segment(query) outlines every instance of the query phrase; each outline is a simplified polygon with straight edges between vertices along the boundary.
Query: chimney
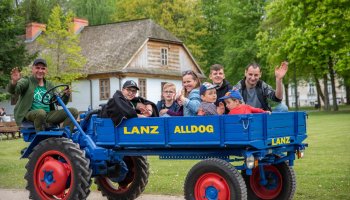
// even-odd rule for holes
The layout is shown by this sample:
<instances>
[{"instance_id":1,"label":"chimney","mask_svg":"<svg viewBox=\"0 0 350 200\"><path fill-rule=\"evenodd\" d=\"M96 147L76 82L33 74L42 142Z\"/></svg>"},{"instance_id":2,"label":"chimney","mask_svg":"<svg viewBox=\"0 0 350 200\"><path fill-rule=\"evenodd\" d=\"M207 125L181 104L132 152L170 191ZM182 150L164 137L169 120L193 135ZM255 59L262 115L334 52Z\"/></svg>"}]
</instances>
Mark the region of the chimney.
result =
<instances>
[{"instance_id":1,"label":"chimney","mask_svg":"<svg viewBox=\"0 0 350 200\"><path fill-rule=\"evenodd\" d=\"M79 18L75 18L73 19L74 25L74 32L75 34L79 34L83 29L86 26L88 26L88 20Z\"/></svg>"},{"instance_id":2,"label":"chimney","mask_svg":"<svg viewBox=\"0 0 350 200\"><path fill-rule=\"evenodd\" d=\"M26 42L31 42L35 40L42 32L46 30L46 26L45 24L35 23L37 22L34 22L27 24L26 29Z\"/></svg>"}]
</instances>

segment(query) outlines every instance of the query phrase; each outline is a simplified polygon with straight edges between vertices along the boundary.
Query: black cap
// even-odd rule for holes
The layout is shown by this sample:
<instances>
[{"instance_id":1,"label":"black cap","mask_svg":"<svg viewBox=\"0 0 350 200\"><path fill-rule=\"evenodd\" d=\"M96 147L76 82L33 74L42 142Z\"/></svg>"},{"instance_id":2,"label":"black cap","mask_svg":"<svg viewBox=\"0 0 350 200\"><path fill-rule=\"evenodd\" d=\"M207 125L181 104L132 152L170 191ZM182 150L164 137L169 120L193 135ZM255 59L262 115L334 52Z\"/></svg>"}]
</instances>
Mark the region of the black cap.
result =
<instances>
[{"instance_id":1,"label":"black cap","mask_svg":"<svg viewBox=\"0 0 350 200\"><path fill-rule=\"evenodd\" d=\"M123 88L127 88L132 87L138 90L139 90L139 89L135 81L131 80L126 81L123 85Z\"/></svg>"},{"instance_id":2,"label":"black cap","mask_svg":"<svg viewBox=\"0 0 350 200\"><path fill-rule=\"evenodd\" d=\"M33 63L33 66L35 66L40 63L44 65L46 68L47 66L46 60L39 58L37 59L35 59Z\"/></svg>"}]
</instances>

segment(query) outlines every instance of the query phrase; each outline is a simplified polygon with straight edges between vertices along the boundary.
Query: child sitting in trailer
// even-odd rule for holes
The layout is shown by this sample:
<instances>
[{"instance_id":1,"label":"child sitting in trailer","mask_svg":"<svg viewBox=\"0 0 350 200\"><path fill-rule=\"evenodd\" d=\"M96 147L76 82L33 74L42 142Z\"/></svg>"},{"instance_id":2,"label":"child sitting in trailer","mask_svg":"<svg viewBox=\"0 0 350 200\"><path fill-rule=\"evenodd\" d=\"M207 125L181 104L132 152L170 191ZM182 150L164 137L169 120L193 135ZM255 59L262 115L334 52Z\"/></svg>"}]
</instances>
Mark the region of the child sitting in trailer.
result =
<instances>
[{"instance_id":1,"label":"child sitting in trailer","mask_svg":"<svg viewBox=\"0 0 350 200\"><path fill-rule=\"evenodd\" d=\"M220 102L218 107L215 105L216 99L217 101L216 86L210 83L206 82L205 82L201 85L200 90L201 100L202 100L200 105L198 111L197 115L203 116L212 115L220 115L224 113L225 111L224 104L221 102Z\"/></svg>"},{"instance_id":2,"label":"child sitting in trailer","mask_svg":"<svg viewBox=\"0 0 350 200\"><path fill-rule=\"evenodd\" d=\"M251 107L253 106L247 105L242 103L242 97L239 91L237 90L231 90L228 92L221 98L219 100L223 101L226 103L226 107L230 110L228 114L241 114L260 113L272 113L269 111L265 111L259 108Z\"/></svg>"}]
</instances>

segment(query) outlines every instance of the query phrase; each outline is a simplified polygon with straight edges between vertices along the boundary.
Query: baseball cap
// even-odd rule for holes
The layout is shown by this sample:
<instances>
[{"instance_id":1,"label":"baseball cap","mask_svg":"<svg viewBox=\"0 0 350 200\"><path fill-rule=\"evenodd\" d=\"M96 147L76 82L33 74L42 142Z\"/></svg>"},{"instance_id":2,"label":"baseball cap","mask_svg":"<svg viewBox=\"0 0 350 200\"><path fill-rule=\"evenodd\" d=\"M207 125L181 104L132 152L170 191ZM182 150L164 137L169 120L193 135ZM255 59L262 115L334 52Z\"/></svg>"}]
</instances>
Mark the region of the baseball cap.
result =
<instances>
[{"instance_id":1,"label":"baseball cap","mask_svg":"<svg viewBox=\"0 0 350 200\"><path fill-rule=\"evenodd\" d=\"M46 60L45 60L41 58L37 58L39 59L35 59L33 63L33 67L34 66L40 63L44 65L46 68L47 66Z\"/></svg>"},{"instance_id":2,"label":"baseball cap","mask_svg":"<svg viewBox=\"0 0 350 200\"><path fill-rule=\"evenodd\" d=\"M204 82L200 87L200 95L202 95L208 90L216 88L216 86L208 82Z\"/></svg>"},{"instance_id":3,"label":"baseball cap","mask_svg":"<svg viewBox=\"0 0 350 200\"><path fill-rule=\"evenodd\" d=\"M242 101L242 97L239 91L237 90L231 90L229 91L225 94L226 95L222 97L218 100L223 101L225 99L232 98Z\"/></svg>"},{"instance_id":4,"label":"baseball cap","mask_svg":"<svg viewBox=\"0 0 350 200\"><path fill-rule=\"evenodd\" d=\"M131 80L126 81L123 85L123 88L127 88L132 87L138 90L139 90L139 89L135 81Z\"/></svg>"}]
</instances>

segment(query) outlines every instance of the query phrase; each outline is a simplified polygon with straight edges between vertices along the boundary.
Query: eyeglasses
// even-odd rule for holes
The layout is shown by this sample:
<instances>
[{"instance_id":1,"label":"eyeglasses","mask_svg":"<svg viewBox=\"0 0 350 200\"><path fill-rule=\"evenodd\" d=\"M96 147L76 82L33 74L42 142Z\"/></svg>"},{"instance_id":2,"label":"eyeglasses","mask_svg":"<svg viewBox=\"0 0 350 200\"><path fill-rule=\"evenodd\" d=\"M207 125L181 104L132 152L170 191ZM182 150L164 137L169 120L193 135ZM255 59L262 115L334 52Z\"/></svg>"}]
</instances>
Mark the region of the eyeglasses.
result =
<instances>
[{"instance_id":1,"label":"eyeglasses","mask_svg":"<svg viewBox=\"0 0 350 200\"><path fill-rule=\"evenodd\" d=\"M188 75L192 75L197 78L198 78L197 74L193 71L191 70L187 70L182 72L182 76Z\"/></svg>"},{"instance_id":2,"label":"eyeglasses","mask_svg":"<svg viewBox=\"0 0 350 200\"><path fill-rule=\"evenodd\" d=\"M175 92L171 91L163 91L163 93L168 94L173 94Z\"/></svg>"},{"instance_id":3,"label":"eyeglasses","mask_svg":"<svg viewBox=\"0 0 350 200\"><path fill-rule=\"evenodd\" d=\"M128 91L127 92L135 94L137 93L137 90L136 89L126 88L124 88Z\"/></svg>"}]
</instances>

